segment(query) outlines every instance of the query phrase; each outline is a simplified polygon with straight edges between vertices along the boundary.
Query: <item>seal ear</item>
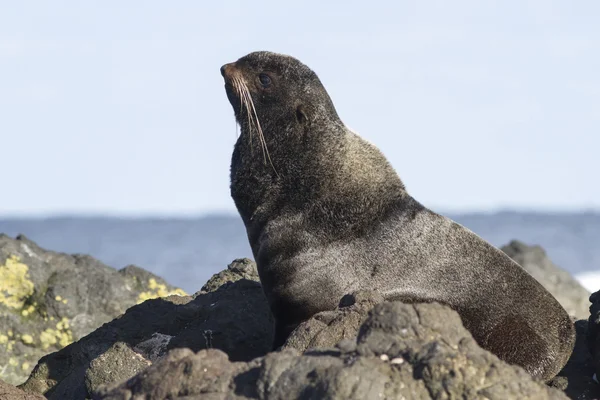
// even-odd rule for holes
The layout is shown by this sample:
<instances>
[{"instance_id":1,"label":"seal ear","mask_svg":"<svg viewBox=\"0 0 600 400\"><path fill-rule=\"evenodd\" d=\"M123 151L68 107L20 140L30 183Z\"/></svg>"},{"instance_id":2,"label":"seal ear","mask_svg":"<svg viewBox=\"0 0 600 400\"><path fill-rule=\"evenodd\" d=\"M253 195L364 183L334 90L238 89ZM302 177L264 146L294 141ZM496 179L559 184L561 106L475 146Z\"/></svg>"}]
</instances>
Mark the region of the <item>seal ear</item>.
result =
<instances>
[{"instance_id":1,"label":"seal ear","mask_svg":"<svg viewBox=\"0 0 600 400\"><path fill-rule=\"evenodd\" d=\"M307 111L305 107L301 104L297 106L296 111L296 115L297 121L301 124L305 124L309 121Z\"/></svg>"}]
</instances>

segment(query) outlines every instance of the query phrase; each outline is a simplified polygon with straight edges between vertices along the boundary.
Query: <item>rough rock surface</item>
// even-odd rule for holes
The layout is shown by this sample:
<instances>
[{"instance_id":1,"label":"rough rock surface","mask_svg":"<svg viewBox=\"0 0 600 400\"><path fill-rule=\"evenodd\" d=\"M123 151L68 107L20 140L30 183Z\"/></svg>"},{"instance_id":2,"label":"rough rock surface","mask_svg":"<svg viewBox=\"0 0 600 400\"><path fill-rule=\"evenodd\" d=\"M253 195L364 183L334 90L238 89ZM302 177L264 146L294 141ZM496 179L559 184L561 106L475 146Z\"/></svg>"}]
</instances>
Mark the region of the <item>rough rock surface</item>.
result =
<instances>
[{"instance_id":1,"label":"rough rock surface","mask_svg":"<svg viewBox=\"0 0 600 400\"><path fill-rule=\"evenodd\" d=\"M88 369L85 374L85 385L88 393L93 394L100 386L122 381L131 377L144 370L152 363L141 355L135 352L125 343L117 342L105 352L91 361Z\"/></svg>"},{"instance_id":2,"label":"rough rock surface","mask_svg":"<svg viewBox=\"0 0 600 400\"><path fill-rule=\"evenodd\" d=\"M174 293L184 294L181 290L168 285L164 280L138 267L130 266L118 271L103 264L90 256L65 254L45 250L21 235L16 239L0 234L0 378L12 384L22 383L38 360L44 355L60 349L88 334L103 324L110 321L130 307L146 299Z\"/></svg>"},{"instance_id":3,"label":"rough rock surface","mask_svg":"<svg viewBox=\"0 0 600 400\"><path fill-rule=\"evenodd\" d=\"M260 281L256 265L253 261L247 258L243 258L241 259L236 259L228 265L226 269L218 273L213 275L201 289L199 293L205 293L217 290L219 288L225 284L237 281L241 279L245 279L257 282L261 282Z\"/></svg>"},{"instance_id":4,"label":"rough rock surface","mask_svg":"<svg viewBox=\"0 0 600 400\"><path fill-rule=\"evenodd\" d=\"M1 380L0 381L0 400L45 400L44 396L37 394L33 394L27 393Z\"/></svg>"},{"instance_id":5,"label":"rough rock surface","mask_svg":"<svg viewBox=\"0 0 600 400\"><path fill-rule=\"evenodd\" d=\"M347 296L345 304L340 304L339 310L319 313L300 325L290 336L283 348L294 349L302 352L315 347L330 347L335 345L341 349L355 345L347 338L356 336L361 323L356 321L365 321L370 308L384 300L376 292L358 292L351 296ZM595 371L592 357L588 349L587 340L589 336L587 330L588 324L587 320L574 321L576 327L577 337L574 352L566 366L548 385L563 391L572 399L585 400L600 399L600 386L592 378ZM600 314L600 296L597 308Z\"/></svg>"},{"instance_id":6,"label":"rough rock surface","mask_svg":"<svg viewBox=\"0 0 600 400\"><path fill-rule=\"evenodd\" d=\"M286 349L246 363L228 361L227 355L217 350L204 350L195 354L188 349L178 349L125 383L104 390L95 398L104 400L153 399L313 399L485 399L568 399L562 392L532 380L526 372L518 367L508 365L479 347L463 327L457 314L446 307L435 303L422 304L384 303L375 306L362 326L356 340L341 347L308 351L301 355L296 350Z\"/></svg>"},{"instance_id":7,"label":"rough rock surface","mask_svg":"<svg viewBox=\"0 0 600 400\"><path fill-rule=\"evenodd\" d=\"M589 316L589 309L590 304L588 300L590 294L571 274L555 265L548 257L544 249L539 246L529 246L519 241L514 240L500 249L519 264L537 280L556 298L569 314L583 320Z\"/></svg>"},{"instance_id":8,"label":"rough rock surface","mask_svg":"<svg viewBox=\"0 0 600 400\"><path fill-rule=\"evenodd\" d=\"M92 396L97 399L162 398L196 399L265 399L322 398L329 399L376 398L439 399L448 398L529 399L565 399L563 391L572 399L587 400L600 398L598 386L592 379L594 366L586 344L598 336L592 327L588 333L586 321L577 321L577 347L567 366L548 386L534 382L520 367L510 366L478 347L454 311L437 304L419 304L385 303L379 293L359 292L345 296L337 310L322 312L302 324L291 334L282 351L269 353L272 339L272 318L259 283L255 264L249 259L237 259L226 270L214 275L195 296L172 296L150 300L130 308L123 315L57 352L42 358L22 388L28 392L43 393L50 399L82 399ZM119 271L120 276L145 276L140 280L148 280L147 272L134 266ZM599 297L596 318L600 322L600 295Z\"/></svg>"},{"instance_id":9,"label":"rough rock surface","mask_svg":"<svg viewBox=\"0 0 600 400\"><path fill-rule=\"evenodd\" d=\"M323 348L332 347L345 339L355 340L360 327L366 319L370 310L376 305L384 302L383 296L376 292L366 291L360 291L346 296L341 301L338 310L320 312L301 324L291 333L283 347L284 348L291 348L301 352L315 348Z\"/></svg>"},{"instance_id":10,"label":"rough rock surface","mask_svg":"<svg viewBox=\"0 0 600 400\"><path fill-rule=\"evenodd\" d=\"M44 394L50 399L81 399L91 395L96 388L110 379L116 382L126 379L145 362L157 361L168 349L184 347L197 351L208 348L220 349L228 353L232 360L246 361L265 354L270 349L272 341L272 318L260 284L243 278L235 282L226 284L216 291L197 295L196 298L177 296L150 300L130 308L124 315L104 325L89 335L57 352L42 358L27 381L21 387L27 391ZM101 371L101 365L118 364L118 368L109 373ZM134 357L133 352L139 353L140 357Z\"/></svg>"}]
</instances>

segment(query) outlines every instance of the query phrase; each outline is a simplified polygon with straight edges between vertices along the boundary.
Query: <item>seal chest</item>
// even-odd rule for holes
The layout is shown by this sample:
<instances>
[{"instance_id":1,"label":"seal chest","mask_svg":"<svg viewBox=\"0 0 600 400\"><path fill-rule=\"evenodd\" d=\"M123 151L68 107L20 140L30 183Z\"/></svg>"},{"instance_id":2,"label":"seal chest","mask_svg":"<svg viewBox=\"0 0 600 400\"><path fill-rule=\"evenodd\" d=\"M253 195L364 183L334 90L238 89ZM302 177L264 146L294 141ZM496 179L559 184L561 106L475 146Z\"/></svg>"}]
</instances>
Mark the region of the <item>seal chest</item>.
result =
<instances>
[{"instance_id":1,"label":"seal chest","mask_svg":"<svg viewBox=\"0 0 600 400\"><path fill-rule=\"evenodd\" d=\"M233 152L231 164L231 194L245 226L264 290L276 321L274 348L282 345L291 331L300 323L320 311L335 309L343 296L358 290L377 290L388 300L416 302L436 301L454 308L479 344L507 362L522 366L536 378L550 379L564 366L574 347L574 328L565 310L539 283L502 252L462 226L426 208L408 194L400 178L379 150L346 127L339 117L329 96L316 74L295 58L270 52L254 52L221 67L225 89L241 131Z\"/></svg>"}]
</instances>

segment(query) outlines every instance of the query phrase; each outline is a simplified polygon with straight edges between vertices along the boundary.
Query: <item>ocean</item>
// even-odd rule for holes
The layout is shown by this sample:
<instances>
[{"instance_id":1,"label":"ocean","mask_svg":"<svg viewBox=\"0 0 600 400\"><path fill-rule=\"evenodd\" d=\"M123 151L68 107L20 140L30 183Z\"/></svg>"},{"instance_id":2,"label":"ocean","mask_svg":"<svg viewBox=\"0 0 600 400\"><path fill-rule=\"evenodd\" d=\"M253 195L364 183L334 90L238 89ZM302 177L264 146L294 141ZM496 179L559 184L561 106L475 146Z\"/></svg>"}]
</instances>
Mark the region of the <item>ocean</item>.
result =
<instances>
[{"instance_id":1,"label":"ocean","mask_svg":"<svg viewBox=\"0 0 600 400\"><path fill-rule=\"evenodd\" d=\"M45 249L62 252L90 254L108 265L118 269L134 263L164 278L170 283L192 293L200 289L211 275L223 269L235 258L252 257L243 224L237 215L209 215L196 218L126 218L104 217L69 217L0 219L0 232L13 236L23 234ZM499 248L515 238L530 245L535 244L541 245L554 263L573 274L589 291L600 290L600 212L571 213L498 212L494 213L444 214L475 232Z\"/></svg>"}]
</instances>

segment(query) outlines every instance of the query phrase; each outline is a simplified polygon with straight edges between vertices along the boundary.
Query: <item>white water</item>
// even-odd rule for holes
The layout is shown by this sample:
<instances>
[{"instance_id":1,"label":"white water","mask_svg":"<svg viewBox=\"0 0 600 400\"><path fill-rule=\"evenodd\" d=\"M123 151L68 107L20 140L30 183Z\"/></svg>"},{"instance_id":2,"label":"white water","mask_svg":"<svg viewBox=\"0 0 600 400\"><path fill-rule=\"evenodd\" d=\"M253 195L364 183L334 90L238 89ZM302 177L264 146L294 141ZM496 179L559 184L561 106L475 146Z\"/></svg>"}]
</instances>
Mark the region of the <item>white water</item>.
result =
<instances>
[{"instance_id":1,"label":"white water","mask_svg":"<svg viewBox=\"0 0 600 400\"><path fill-rule=\"evenodd\" d=\"M592 293L600 290L600 271L590 271L586 272L583 272L575 275L575 277L586 289Z\"/></svg>"}]
</instances>

